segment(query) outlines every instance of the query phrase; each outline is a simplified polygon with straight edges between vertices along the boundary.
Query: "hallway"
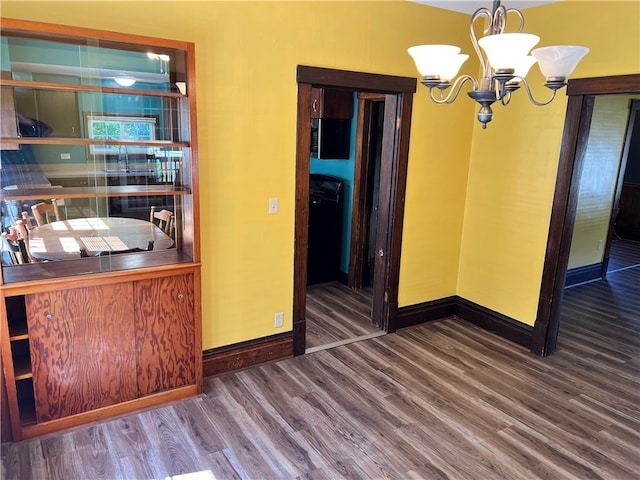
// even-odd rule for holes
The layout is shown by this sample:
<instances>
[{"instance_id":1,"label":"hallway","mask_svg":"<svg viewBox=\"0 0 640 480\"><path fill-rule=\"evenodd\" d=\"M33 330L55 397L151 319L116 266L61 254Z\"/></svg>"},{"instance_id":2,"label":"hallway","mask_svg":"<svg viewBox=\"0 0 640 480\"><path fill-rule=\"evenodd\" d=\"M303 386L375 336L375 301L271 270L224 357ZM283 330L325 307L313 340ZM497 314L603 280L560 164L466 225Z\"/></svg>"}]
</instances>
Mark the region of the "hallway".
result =
<instances>
[{"instance_id":1,"label":"hallway","mask_svg":"<svg viewBox=\"0 0 640 480\"><path fill-rule=\"evenodd\" d=\"M306 319L306 353L342 345L385 334L371 322L372 288L354 290L338 282L309 286L307 292Z\"/></svg>"}]
</instances>

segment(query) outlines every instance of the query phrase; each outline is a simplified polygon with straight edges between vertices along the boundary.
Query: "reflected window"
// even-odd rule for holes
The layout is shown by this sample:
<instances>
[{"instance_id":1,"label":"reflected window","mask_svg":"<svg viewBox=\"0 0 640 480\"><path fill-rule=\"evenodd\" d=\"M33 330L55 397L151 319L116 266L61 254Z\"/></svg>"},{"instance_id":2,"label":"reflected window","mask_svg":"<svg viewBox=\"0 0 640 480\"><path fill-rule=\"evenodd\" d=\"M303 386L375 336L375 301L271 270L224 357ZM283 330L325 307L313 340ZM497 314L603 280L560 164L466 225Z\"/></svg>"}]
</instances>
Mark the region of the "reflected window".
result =
<instances>
[{"instance_id":1,"label":"reflected window","mask_svg":"<svg viewBox=\"0 0 640 480\"><path fill-rule=\"evenodd\" d=\"M145 141L152 141L157 139L158 116L112 115L103 114L99 115L86 114L86 125L89 138L94 140L113 141L123 140L128 142ZM96 145L89 145L89 153L93 155L102 155L109 156L117 155L121 153L122 146L114 144ZM136 145L126 145L127 154L147 154L147 147Z\"/></svg>"}]
</instances>

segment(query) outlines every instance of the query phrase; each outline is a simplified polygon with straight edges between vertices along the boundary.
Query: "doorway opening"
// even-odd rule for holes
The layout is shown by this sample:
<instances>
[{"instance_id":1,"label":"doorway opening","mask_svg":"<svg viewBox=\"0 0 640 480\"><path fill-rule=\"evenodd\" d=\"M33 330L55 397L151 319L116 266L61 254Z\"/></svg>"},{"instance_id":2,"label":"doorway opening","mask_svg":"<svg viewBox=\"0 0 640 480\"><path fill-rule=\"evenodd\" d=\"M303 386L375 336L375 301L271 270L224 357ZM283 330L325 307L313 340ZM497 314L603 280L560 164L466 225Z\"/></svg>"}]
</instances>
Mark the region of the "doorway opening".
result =
<instances>
[{"instance_id":1,"label":"doorway opening","mask_svg":"<svg viewBox=\"0 0 640 480\"><path fill-rule=\"evenodd\" d=\"M344 89L359 93L358 105L352 210L348 269L345 282L332 282L333 296L366 319L373 331L363 334L376 336L395 330L400 253L412 101L417 82L415 78L401 77L301 66L297 66L298 104L296 169L296 202L294 272L293 331L294 355L307 353L307 306L336 320L339 327L345 327L338 314L330 312L323 303L332 292L320 292L318 303L313 297L315 289L307 286L309 251L315 239L309 238L311 213L310 197L311 171L310 167L312 88ZM374 251L373 262L369 256L369 251Z\"/></svg>"},{"instance_id":2,"label":"doorway opening","mask_svg":"<svg viewBox=\"0 0 640 480\"><path fill-rule=\"evenodd\" d=\"M550 355L556 351L564 288L575 221L580 179L593 111L594 97L602 95L639 94L640 74L632 74L609 77L578 79L570 81L567 88L568 102L553 205L537 315L535 323L531 348L532 352L542 356Z\"/></svg>"},{"instance_id":3,"label":"doorway opening","mask_svg":"<svg viewBox=\"0 0 640 480\"><path fill-rule=\"evenodd\" d=\"M603 95L595 97L578 189L579 191L565 289L606 278L608 273L635 266L635 249L640 249L640 100L634 99L634 95Z\"/></svg>"},{"instance_id":4,"label":"doorway opening","mask_svg":"<svg viewBox=\"0 0 640 480\"><path fill-rule=\"evenodd\" d=\"M569 266L562 300L558 338L558 350L571 349L577 339L588 337L590 350L617 360L622 365L637 345L636 337L630 334L639 330L640 319L636 314L640 292L640 174L640 101L633 99L634 95L600 95L595 98L586 142L587 146L582 155L582 171L579 177L579 192L569 259Z\"/></svg>"},{"instance_id":5,"label":"doorway opening","mask_svg":"<svg viewBox=\"0 0 640 480\"><path fill-rule=\"evenodd\" d=\"M319 161L313 159L311 164L307 270L308 276L306 303L306 354L386 334L383 326L374 323L372 313L376 239L378 220L384 110L384 94L355 93L355 114L354 157L349 174L353 180L348 188L344 188L345 180L313 172ZM337 275L332 275L332 266L335 262ZM343 237L350 240L341 243L339 238L341 233ZM345 232L339 230L340 225L346 225Z\"/></svg>"}]
</instances>

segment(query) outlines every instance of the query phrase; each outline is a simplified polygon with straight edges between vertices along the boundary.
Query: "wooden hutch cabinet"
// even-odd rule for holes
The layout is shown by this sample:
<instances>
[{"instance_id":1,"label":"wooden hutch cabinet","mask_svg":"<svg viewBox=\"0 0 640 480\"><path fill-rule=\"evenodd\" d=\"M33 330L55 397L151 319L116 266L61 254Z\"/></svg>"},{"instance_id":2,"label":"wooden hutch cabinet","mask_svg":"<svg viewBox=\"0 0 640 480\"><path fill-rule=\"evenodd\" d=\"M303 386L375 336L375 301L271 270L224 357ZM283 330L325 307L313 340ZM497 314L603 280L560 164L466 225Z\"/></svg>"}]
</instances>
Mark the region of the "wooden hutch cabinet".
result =
<instances>
[{"instance_id":1,"label":"wooden hutch cabinet","mask_svg":"<svg viewBox=\"0 0 640 480\"><path fill-rule=\"evenodd\" d=\"M202 366L200 288L200 263L195 90L195 52L193 43L3 18L1 22L0 57L2 107L0 197L2 209L1 326L2 363L12 435L16 441L193 395L202 391ZM157 227L152 211L170 213L168 223ZM51 205L53 218L37 218L40 203Z\"/></svg>"}]
</instances>

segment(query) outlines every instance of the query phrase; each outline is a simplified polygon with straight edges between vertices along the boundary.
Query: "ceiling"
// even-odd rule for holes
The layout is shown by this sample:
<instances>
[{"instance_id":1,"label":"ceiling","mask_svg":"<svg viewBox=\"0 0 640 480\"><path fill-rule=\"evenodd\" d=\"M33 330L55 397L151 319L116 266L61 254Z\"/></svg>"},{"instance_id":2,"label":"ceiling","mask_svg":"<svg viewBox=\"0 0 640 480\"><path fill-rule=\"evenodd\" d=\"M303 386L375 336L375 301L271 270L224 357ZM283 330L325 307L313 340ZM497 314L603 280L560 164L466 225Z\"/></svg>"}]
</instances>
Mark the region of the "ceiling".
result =
<instances>
[{"instance_id":1,"label":"ceiling","mask_svg":"<svg viewBox=\"0 0 640 480\"><path fill-rule=\"evenodd\" d=\"M486 7L491 9L493 4L493 0L410 0L412 1L423 4L445 9L469 14L473 14L478 8ZM553 3L561 0L508 0L501 3L508 8L516 8L520 10L549 3Z\"/></svg>"}]
</instances>

